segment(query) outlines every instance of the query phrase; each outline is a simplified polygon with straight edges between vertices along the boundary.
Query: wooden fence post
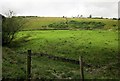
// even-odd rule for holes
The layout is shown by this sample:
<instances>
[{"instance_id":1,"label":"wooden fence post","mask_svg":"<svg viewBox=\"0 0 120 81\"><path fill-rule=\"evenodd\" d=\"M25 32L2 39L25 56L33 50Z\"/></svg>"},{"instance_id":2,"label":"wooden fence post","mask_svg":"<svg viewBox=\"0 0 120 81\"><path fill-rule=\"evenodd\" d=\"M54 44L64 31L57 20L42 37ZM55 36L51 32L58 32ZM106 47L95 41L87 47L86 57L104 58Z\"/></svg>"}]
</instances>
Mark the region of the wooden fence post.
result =
<instances>
[{"instance_id":1,"label":"wooden fence post","mask_svg":"<svg viewBox=\"0 0 120 81\"><path fill-rule=\"evenodd\" d=\"M83 64L83 60L82 56L79 57L80 69L80 75L81 81L84 81L84 77Z\"/></svg>"},{"instance_id":2,"label":"wooden fence post","mask_svg":"<svg viewBox=\"0 0 120 81\"><path fill-rule=\"evenodd\" d=\"M27 72L26 77L27 81L30 81L31 75L31 50L28 50L27 59Z\"/></svg>"}]
</instances>

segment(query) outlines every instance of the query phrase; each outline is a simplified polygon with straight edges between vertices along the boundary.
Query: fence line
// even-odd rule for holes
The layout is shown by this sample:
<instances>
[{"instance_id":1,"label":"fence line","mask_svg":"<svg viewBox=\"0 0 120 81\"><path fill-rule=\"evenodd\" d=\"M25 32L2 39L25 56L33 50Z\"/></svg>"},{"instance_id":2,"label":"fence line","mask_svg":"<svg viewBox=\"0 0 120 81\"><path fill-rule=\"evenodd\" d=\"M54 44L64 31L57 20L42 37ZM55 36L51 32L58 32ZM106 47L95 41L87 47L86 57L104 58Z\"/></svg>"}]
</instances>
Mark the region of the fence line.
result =
<instances>
[{"instance_id":1,"label":"fence line","mask_svg":"<svg viewBox=\"0 0 120 81\"><path fill-rule=\"evenodd\" d=\"M57 60L65 62L69 62L75 64L79 64L79 61L77 60L72 59L68 58L60 57L47 54L41 53L34 53L31 55L36 56L44 56L50 59Z\"/></svg>"},{"instance_id":2,"label":"fence line","mask_svg":"<svg viewBox=\"0 0 120 81\"><path fill-rule=\"evenodd\" d=\"M40 54L38 55L38 53L33 53L32 55L31 51L32 50L28 50L27 59L27 66L26 77L27 81L30 81L31 79L31 56L33 55L36 56L34 55L38 56L45 56L51 59L56 60L60 60L65 62L69 62L77 64L81 65L80 66L80 76L82 81L84 81L84 76L83 65L83 61L81 56L79 59L79 61L71 59L60 57L55 56L46 54Z\"/></svg>"},{"instance_id":3,"label":"fence line","mask_svg":"<svg viewBox=\"0 0 120 81\"><path fill-rule=\"evenodd\" d=\"M80 73L81 81L84 81L84 73L83 64L83 60L82 56L79 57L80 69Z\"/></svg>"},{"instance_id":4,"label":"fence line","mask_svg":"<svg viewBox=\"0 0 120 81\"><path fill-rule=\"evenodd\" d=\"M27 66L26 77L27 81L30 81L31 77L31 50L28 50L27 59Z\"/></svg>"},{"instance_id":5,"label":"fence line","mask_svg":"<svg viewBox=\"0 0 120 81\"><path fill-rule=\"evenodd\" d=\"M79 65L79 60L76 60L68 58L56 56L48 54L42 53L32 53L32 56L42 56L43 57L44 56L50 59L56 60L60 61L67 62ZM87 63L83 62L83 65L87 67L92 67L92 65ZM97 66L96 65L96 67L97 67Z\"/></svg>"}]
</instances>

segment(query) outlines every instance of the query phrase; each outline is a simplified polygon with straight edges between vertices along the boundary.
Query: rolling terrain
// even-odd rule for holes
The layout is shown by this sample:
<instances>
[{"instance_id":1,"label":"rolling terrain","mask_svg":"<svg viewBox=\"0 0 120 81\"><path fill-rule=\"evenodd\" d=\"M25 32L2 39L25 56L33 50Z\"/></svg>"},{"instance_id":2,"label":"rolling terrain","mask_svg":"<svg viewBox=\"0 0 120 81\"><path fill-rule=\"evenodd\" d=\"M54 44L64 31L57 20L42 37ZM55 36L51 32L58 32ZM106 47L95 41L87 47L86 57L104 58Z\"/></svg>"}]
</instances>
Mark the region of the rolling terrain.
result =
<instances>
[{"instance_id":1,"label":"rolling terrain","mask_svg":"<svg viewBox=\"0 0 120 81\"><path fill-rule=\"evenodd\" d=\"M79 56L83 56L84 62L93 66L90 67L84 66L84 71L85 79L115 79L119 78L118 75L117 59L118 51L118 32L117 28L118 28L117 20L108 19L104 19L76 18L67 18L51 17L27 17L23 19L27 22L20 32L17 33L15 38L11 44L7 47L3 47L3 77L6 78L25 78L26 70L26 58L27 50L32 50L32 53L44 53L60 57L68 58L76 60L79 60ZM32 78L35 79L37 78L42 79L80 79L79 65L68 63L70 62L65 62L57 61L44 57L40 57L36 55L32 57ZM68 27L65 29L63 28Z\"/></svg>"}]
</instances>

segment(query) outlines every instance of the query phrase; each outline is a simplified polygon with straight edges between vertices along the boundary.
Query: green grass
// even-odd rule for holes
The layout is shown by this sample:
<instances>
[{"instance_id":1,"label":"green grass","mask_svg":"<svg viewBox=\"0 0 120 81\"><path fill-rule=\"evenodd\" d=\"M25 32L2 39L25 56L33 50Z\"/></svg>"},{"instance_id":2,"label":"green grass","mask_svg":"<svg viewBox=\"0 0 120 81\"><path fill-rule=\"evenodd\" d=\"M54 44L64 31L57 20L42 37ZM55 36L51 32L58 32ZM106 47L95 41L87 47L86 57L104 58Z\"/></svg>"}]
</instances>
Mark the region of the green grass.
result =
<instances>
[{"instance_id":1,"label":"green grass","mask_svg":"<svg viewBox=\"0 0 120 81\"><path fill-rule=\"evenodd\" d=\"M84 57L87 63L88 62L90 61L93 64L98 64L100 61L100 64L105 64L109 62L107 61L112 61L116 60L114 59L111 60L112 57L115 57L118 51L118 41L117 32L111 31L96 30L92 31L88 30L80 30L76 31L72 30L60 30L56 31L52 30L54 31L26 31L20 32L17 36L16 41L20 42L24 45L18 46L16 47L17 51L22 52L26 51L26 50L30 49L34 52L41 52L50 54L58 56L66 57L70 58L75 59L77 60L80 55L84 56ZM108 58L106 57L111 56ZM25 37L27 38L22 38ZM21 41L19 40L22 39Z\"/></svg>"},{"instance_id":2,"label":"green grass","mask_svg":"<svg viewBox=\"0 0 120 81\"><path fill-rule=\"evenodd\" d=\"M31 49L33 54L34 53L45 53L66 58L69 58L77 60L79 59L79 56L83 56L84 62L93 66L91 67L84 67L85 78L88 79L112 79L119 78L117 74L118 70L117 64L118 44L118 33L117 31L109 30L104 30L100 29L102 30L46 30L26 31L21 31L17 33L15 38L11 44L10 44L9 48L7 47L3 47L3 77L6 78L25 78L26 74L26 58L27 50ZM33 56L32 59L32 78L34 79L38 78L43 79L78 79L80 78L79 65L69 63L65 62L56 61L49 59L45 57L41 57ZM42 26L46 26L53 23L64 22L66 21L65 18L41 17L32 17L30 18L26 18L24 19L28 21L23 29L26 30L40 29ZM113 29L117 28L117 20L103 19L90 19L72 18L68 18L68 21L73 20L81 22L101 22L106 24L103 29ZM112 26L116 24L116 27Z\"/></svg>"},{"instance_id":3,"label":"green grass","mask_svg":"<svg viewBox=\"0 0 120 81\"><path fill-rule=\"evenodd\" d=\"M83 56L85 62L92 65L92 67L84 67L85 77L87 79L96 79L94 78L101 79L113 79L118 78L117 73L117 62L118 42L118 32L113 31L101 30L53 30L47 30L43 31L23 31L19 32L16 36L16 38L12 44L11 45L11 50L14 50L14 53L12 52L3 51L8 53L7 54L3 56L8 60L3 61L4 71L4 77L14 77L12 78L20 77L25 78L25 63L26 58L27 50L31 49L33 54L34 53L45 53L57 56L64 57L65 57L78 60L81 55ZM79 65L63 62L51 60L45 57L32 57L32 78L40 78L45 79L43 78L51 79L55 78L58 79L63 78L61 79L67 78L78 79L80 78L79 71ZM19 64L14 64L9 63L9 60L17 60ZM17 70L21 68L23 69L19 71ZM18 67L20 63L20 65L22 66ZM23 61L25 62L21 62L22 61Z\"/></svg>"},{"instance_id":4,"label":"green grass","mask_svg":"<svg viewBox=\"0 0 120 81\"><path fill-rule=\"evenodd\" d=\"M25 18L25 22L26 20L27 22L23 28L23 30L35 29L39 29L43 26L48 25L55 22L61 22L66 20L63 18L61 18L57 17L59 18L55 17L36 17L38 18L32 17L34 18Z\"/></svg>"},{"instance_id":5,"label":"green grass","mask_svg":"<svg viewBox=\"0 0 120 81\"><path fill-rule=\"evenodd\" d=\"M66 19L65 18L55 17L33 17L29 18L24 18L27 22L23 28L22 30L26 30L41 29L42 27L43 26L48 26L50 24L62 22L66 22ZM97 19L83 18L68 18L68 20L67 18L68 22L72 20L80 22L101 22L105 24L104 28L102 29L117 29L118 23L118 21L117 20L107 19Z\"/></svg>"},{"instance_id":6,"label":"green grass","mask_svg":"<svg viewBox=\"0 0 120 81\"><path fill-rule=\"evenodd\" d=\"M3 53L2 56L3 54L2 59L2 63L3 61L2 66L2 77L5 78L17 79L18 78L24 78L26 75L26 64L25 55L22 55L18 54L14 51L9 48L5 47L1 48L3 49L2 52Z\"/></svg>"},{"instance_id":7,"label":"green grass","mask_svg":"<svg viewBox=\"0 0 120 81\"><path fill-rule=\"evenodd\" d=\"M58 79L63 78L63 79L67 78L65 79L73 78L78 79L80 78L79 71L79 67L78 65L74 65L70 63L66 63L58 61L50 60L47 58L33 56L32 59L32 74L31 72L32 79L37 79L35 78L44 79ZM14 51L9 48L4 47L3 50L3 56L4 54L3 59L3 78L18 79L26 79L26 63L27 59L26 58L26 54L15 53L15 51Z\"/></svg>"}]
</instances>

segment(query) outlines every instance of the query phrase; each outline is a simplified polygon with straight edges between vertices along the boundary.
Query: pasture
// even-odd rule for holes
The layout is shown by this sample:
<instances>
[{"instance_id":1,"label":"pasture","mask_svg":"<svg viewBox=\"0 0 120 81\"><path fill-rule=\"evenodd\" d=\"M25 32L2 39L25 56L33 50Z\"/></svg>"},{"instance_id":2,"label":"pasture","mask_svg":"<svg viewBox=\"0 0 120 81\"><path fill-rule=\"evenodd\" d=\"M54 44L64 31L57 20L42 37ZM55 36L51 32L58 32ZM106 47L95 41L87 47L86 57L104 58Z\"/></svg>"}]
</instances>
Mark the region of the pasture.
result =
<instances>
[{"instance_id":1,"label":"pasture","mask_svg":"<svg viewBox=\"0 0 120 81\"><path fill-rule=\"evenodd\" d=\"M52 24L58 24L58 26L60 22L63 23L67 21L68 22L72 21L81 22L100 22L104 24L105 24L103 28L101 29L111 29L116 30L118 27L118 21L117 20L107 19L98 19L84 18L69 18L65 19L67 18L55 17L29 17L31 18L27 17L23 19L28 22L25 24L25 26L20 30L31 30L46 29L50 29L49 25ZM71 26L73 27L72 28L74 28L75 25L76 27L76 24L75 24ZM57 26L56 27L57 29Z\"/></svg>"},{"instance_id":2,"label":"pasture","mask_svg":"<svg viewBox=\"0 0 120 81\"><path fill-rule=\"evenodd\" d=\"M37 52L50 54L58 56L66 57L75 59L79 59L78 58L80 55L85 56L86 61L91 61L89 60L92 59L94 60L91 60L92 61L96 63L100 62L100 64L108 63L107 61L112 61L116 59L109 60L108 56L115 57L118 51L118 41L117 32L111 31L96 30L92 31L88 30L53 30L48 30L44 31L23 31L18 33L17 36L15 40L15 46L16 44L15 50L17 50L19 52L23 52L30 49L34 52ZM107 59L102 59L102 58L106 58ZM17 47L17 43L18 41L18 45ZM14 42L12 45L14 46ZM97 57L99 58L96 58ZM98 60L99 59L101 60ZM104 60L104 63L103 62Z\"/></svg>"},{"instance_id":3,"label":"pasture","mask_svg":"<svg viewBox=\"0 0 120 81\"><path fill-rule=\"evenodd\" d=\"M46 25L53 24L51 23L56 23L65 21L65 19L63 18L25 18L25 20L28 20L25 27L21 30L27 30L25 31L21 31L16 34L16 37L11 44L9 49L5 47L3 49L4 56L3 63L4 70L3 77L9 77L16 78L20 77L21 78L25 78L26 66L26 58L27 50L32 50L32 53L44 53L56 56L73 59L78 60L79 56L83 56L84 62L88 64L92 65L92 67L84 67L85 79L113 79L118 78L117 73L118 68L117 65L118 44L118 31L116 31L117 25L117 21L112 20L108 19L69 19L67 20L72 20L86 22L84 21L102 22L106 24L102 29L90 30L83 30L85 29L79 30L75 29L67 30L37 30L40 28ZM51 60L45 57L41 57L33 56L32 59L32 78L49 79L80 79L79 65L64 62ZM6 72L11 69L11 72ZM17 69L18 70L20 71L18 73Z\"/></svg>"}]
</instances>

